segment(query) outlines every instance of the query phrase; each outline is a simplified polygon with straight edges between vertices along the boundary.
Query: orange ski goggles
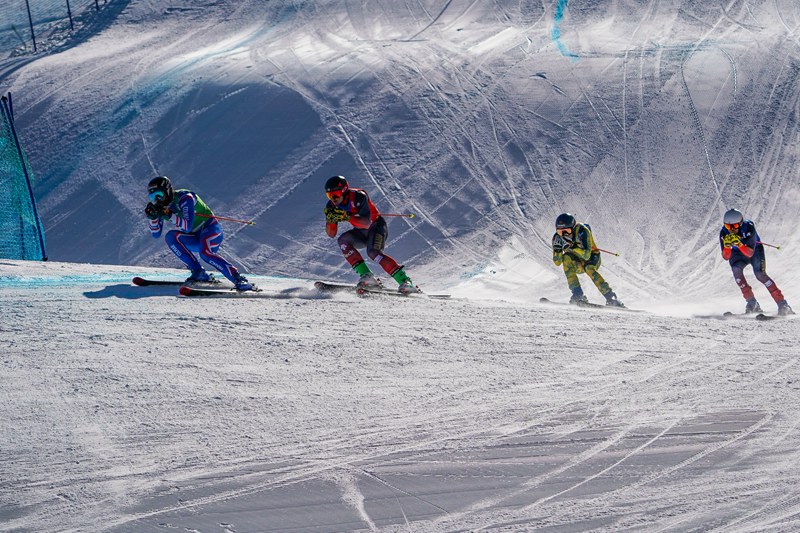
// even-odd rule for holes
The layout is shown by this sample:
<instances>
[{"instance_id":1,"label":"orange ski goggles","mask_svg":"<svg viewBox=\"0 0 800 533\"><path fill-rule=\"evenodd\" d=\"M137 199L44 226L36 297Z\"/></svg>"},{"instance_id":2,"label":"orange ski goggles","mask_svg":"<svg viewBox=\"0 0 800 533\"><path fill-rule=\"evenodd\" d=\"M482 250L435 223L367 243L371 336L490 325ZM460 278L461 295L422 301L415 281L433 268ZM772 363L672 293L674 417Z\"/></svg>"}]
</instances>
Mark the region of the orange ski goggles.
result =
<instances>
[{"instance_id":1,"label":"orange ski goggles","mask_svg":"<svg viewBox=\"0 0 800 533\"><path fill-rule=\"evenodd\" d=\"M326 195L329 200L340 200L344 195L344 191L342 190L334 190L336 191L332 191L326 192Z\"/></svg>"}]
</instances>

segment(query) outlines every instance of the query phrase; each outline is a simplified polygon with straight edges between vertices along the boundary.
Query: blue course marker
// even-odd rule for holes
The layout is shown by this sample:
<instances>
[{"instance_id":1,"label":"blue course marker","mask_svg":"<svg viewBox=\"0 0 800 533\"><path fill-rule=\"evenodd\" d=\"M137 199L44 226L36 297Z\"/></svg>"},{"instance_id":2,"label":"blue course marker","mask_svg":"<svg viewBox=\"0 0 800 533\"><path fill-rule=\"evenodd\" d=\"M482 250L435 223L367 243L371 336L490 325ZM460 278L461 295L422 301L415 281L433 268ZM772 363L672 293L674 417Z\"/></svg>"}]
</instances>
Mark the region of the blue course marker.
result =
<instances>
[{"instance_id":1,"label":"blue course marker","mask_svg":"<svg viewBox=\"0 0 800 533\"><path fill-rule=\"evenodd\" d=\"M557 4L555 10L553 28L550 36L563 56L571 58L574 63L579 59L579 55L569 51L565 44L561 40L561 34L560 25L564 17L564 14L567 8L568 0L557 0Z\"/></svg>"}]
</instances>

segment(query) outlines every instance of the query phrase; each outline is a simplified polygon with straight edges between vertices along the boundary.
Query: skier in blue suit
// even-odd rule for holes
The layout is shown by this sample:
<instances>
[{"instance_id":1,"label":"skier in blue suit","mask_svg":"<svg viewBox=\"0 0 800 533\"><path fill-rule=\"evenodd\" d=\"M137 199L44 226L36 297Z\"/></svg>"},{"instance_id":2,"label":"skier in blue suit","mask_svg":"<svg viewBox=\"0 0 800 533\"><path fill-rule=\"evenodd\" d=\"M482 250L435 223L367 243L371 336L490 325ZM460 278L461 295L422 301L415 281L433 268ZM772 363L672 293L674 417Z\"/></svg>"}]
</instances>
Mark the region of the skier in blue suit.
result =
<instances>
[{"instance_id":1,"label":"skier in blue suit","mask_svg":"<svg viewBox=\"0 0 800 533\"><path fill-rule=\"evenodd\" d=\"M223 230L218 220L204 202L194 192L184 189L174 190L169 178L160 175L149 182L148 187L150 202L144 210L149 220L149 228L154 239L162 235L164 221L169 219L177 228L166 233L165 240L170 250L191 270L191 275L186 279L188 283L195 282L212 281L213 277L206 271L192 252L197 252L202 259L222 273L240 291L254 290L254 286L231 264L221 256L217 252L223 240Z\"/></svg>"},{"instance_id":2,"label":"skier in blue suit","mask_svg":"<svg viewBox=\"0 0 800 533\"><path fill-rule=\"evenodd\" d=\"M762 309L755 297L753 289L748 283L744 275L744 269L747 265L751 265L756 279L765 285L778 307L779 316L795 314L780 290L771 277L767 275L764 247L756 230L755 224L750 219L744 219L743 215L738 209L730 209L724 215L723 226L720 231L719 240L722 256L725 260L729 261L735 281L739 287L746 302L745 313L761 313Z\"/></svg>"}]
</instances>

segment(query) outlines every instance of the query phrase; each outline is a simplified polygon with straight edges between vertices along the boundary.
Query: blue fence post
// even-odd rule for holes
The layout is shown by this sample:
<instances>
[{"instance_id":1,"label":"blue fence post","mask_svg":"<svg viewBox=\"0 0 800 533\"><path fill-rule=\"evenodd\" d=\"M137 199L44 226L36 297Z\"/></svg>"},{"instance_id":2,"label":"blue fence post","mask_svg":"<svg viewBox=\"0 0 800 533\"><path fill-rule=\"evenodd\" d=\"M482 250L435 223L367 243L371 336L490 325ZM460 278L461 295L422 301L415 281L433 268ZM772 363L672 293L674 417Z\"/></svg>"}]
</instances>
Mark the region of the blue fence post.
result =
<instances>
[{"instance_id":1,"label":"blue fence post","mask_svg":"<svg viewBox=\"0 0 800 533\"><path fill-rule=\"evenodd\" d=\"M29 20L29 24L31 32L33 42L34 52L38 51L37 50L34 28L32 20L32 17L30 7L29 0L25 0L26 4L27 12Z\"/></svg>"},{"instance_id":2,"label":"blue fence post","mask_svg":"<svg viewBox=\"0 0 800 533\"><path fill-rule=\"evenodd\" d=\"M70 5L69 0L66 0L66 3L70 25L70 30L74 30L73 20Z\"/></svg>"}]
</instances>

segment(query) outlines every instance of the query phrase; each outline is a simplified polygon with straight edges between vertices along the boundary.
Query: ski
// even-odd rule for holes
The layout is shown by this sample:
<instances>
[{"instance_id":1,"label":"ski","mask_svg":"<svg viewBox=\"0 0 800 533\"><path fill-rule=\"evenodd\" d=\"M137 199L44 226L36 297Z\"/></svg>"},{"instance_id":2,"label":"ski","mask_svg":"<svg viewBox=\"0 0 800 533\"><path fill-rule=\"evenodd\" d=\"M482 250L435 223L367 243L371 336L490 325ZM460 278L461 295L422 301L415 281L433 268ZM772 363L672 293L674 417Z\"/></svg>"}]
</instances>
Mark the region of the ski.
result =
<instances>
[{"instance_id":1,"label":"ski","mask_svg":"<svg viewBox=\"0 0 800 533\"><path fill-rule=\"evenodd\" d=\"M549 304L560 305L564 305L585 308L606 308L607 306L599 304L587 302L576 304L572 304L565 302L559 302L553 301L545 297L541 297L539 300L540 303Z\"/></svg>"},{"instance_id":2,"label":"ski","mask_svg":"<svg viewBox=\"0 0 800 533\"><path fill-rule=\"evenodd\" d=\"M612 306L588 302L576 304L572 304L567 302L557 302L542 296L539 300L540 303L584 308L608 310L616 311L639 312L644 312L640 310L623 307Z\"/></svg>"},{"instance_id":3,"label":"ski","mask_svg":"<svg viewBox=\"0 0 800 533\"><path fill-rule=\"evenodd\" d=\"M751 320L764 321L776 319L787 319L789 316L777 314L767 314L763 312L757 313L735 313L727 311L719 315L694 315L694 318L724 320Z\"/></svg>"},{"instance_id":4,"label":"ski","mask_svg":"<svg viewBox=\"0 0 800 533\"><path fill-rule=\"evenodd\" d=\"M738 317L732 313L727 312L727 313L720 314L692 315L692 318L700 319L713 320L723 320L734 319ZM745 316L743 315L740 317L742 318Z\"/></svg>"},{"instance_id":5,"label":"ski","mask_svg":"<svg viewBox=\"0 0 800 533\"><path fill-rule=\"evenodd\" d=\"M180 287L179 292L182 295L188 297L204 297L227 298L257 298L261 297L276 298L287 298L287 296L279 293L272 293L265 292L260 289L256 289L247 291L240 291L233 288L228 289L198 288L184 285Z\"/></svg>"},{"instance_id":6,"label":"ski","mask_svg":"<svg viewBox=\"0 0 800 533\"><path fill-rule=\"evenodd\" d=\"M180 281L176 280L152 280L139 277L135 277L131 280L133 284L139 286L187 286L188 282L184 280ZM192 283L193 286L206 287L213 287L220 286L222 283L218 279L206 282L196 282Z\"/></svg>"},{"instance_id":7,"label":"ski","mask_svg":"<svg viewBox=\"0 0 800 533\"><path fill-rule=\"evenodd\" d=\"M319 290L325 292L336 292L355 291L356 287L355 285L339 283L319 281L314 282L314 287Z\"/></svg>"},{"instance_id":8,"label":"ski","mask_svg":"<svg viewBox=\"0 0 800 533\"><path fill-rule=\"evenodd\" d=\"M721 314L701 315L693 315L694 318L706 319L721 320L750 320L759 319L755 313L735 313L727 311ZM767 320L769 317L769 315L764 315Z\"/></svg>"},{"instance_id":9,"label":"ski","mask_svg":"<svg viewBox=\"0 0 800 533\"><path fill-rule=\"evenodd\" d=\"M409 293L408 294L393 290L381 287L367 288L348 284L317 281L314 285L316 289L325 292L354 292L359 296L366 297L374 295L418 298L439 299L450 299L452 295L446 294L428 294L423 292Z\"/></svg>"},{"instance_id":10,"label":"ski","mask_svg":"<svg viewBox=\"0 0 800 533\"><path fill-rule=\"evenodd\" d=\"M133 284L139 286L180 286L185 284L185 281L159 280L152 280L139 277L135 277L131 280Z\"/></svg>"},{"instance_id":11,"label":"ski","mask_svg":"<svg viewBox=\"0 0 800 533\"><path fill-rule=\"evenodd\" d=\"M763 321L777 319L785 319L789 317L786 315L778 315L780 314L773 315L769 315L764 313L760 313L755 316L755 320Z\"/></svg>"},{"instance_id":12,"label":"ski","mask_svg":"<svg viewBox=\"0 0 800 533\"><path fill-rule=\"evenodd\" d=\"M371 288L356 288L356 294L361 297L367 297L375 295L384 296L391 296L407 298L415 298L438 299L440 300L445 299L450 299L452 295L446 294L429 294L422 292L402 293L396 290Z\"/></svg>"}]
</instances>

